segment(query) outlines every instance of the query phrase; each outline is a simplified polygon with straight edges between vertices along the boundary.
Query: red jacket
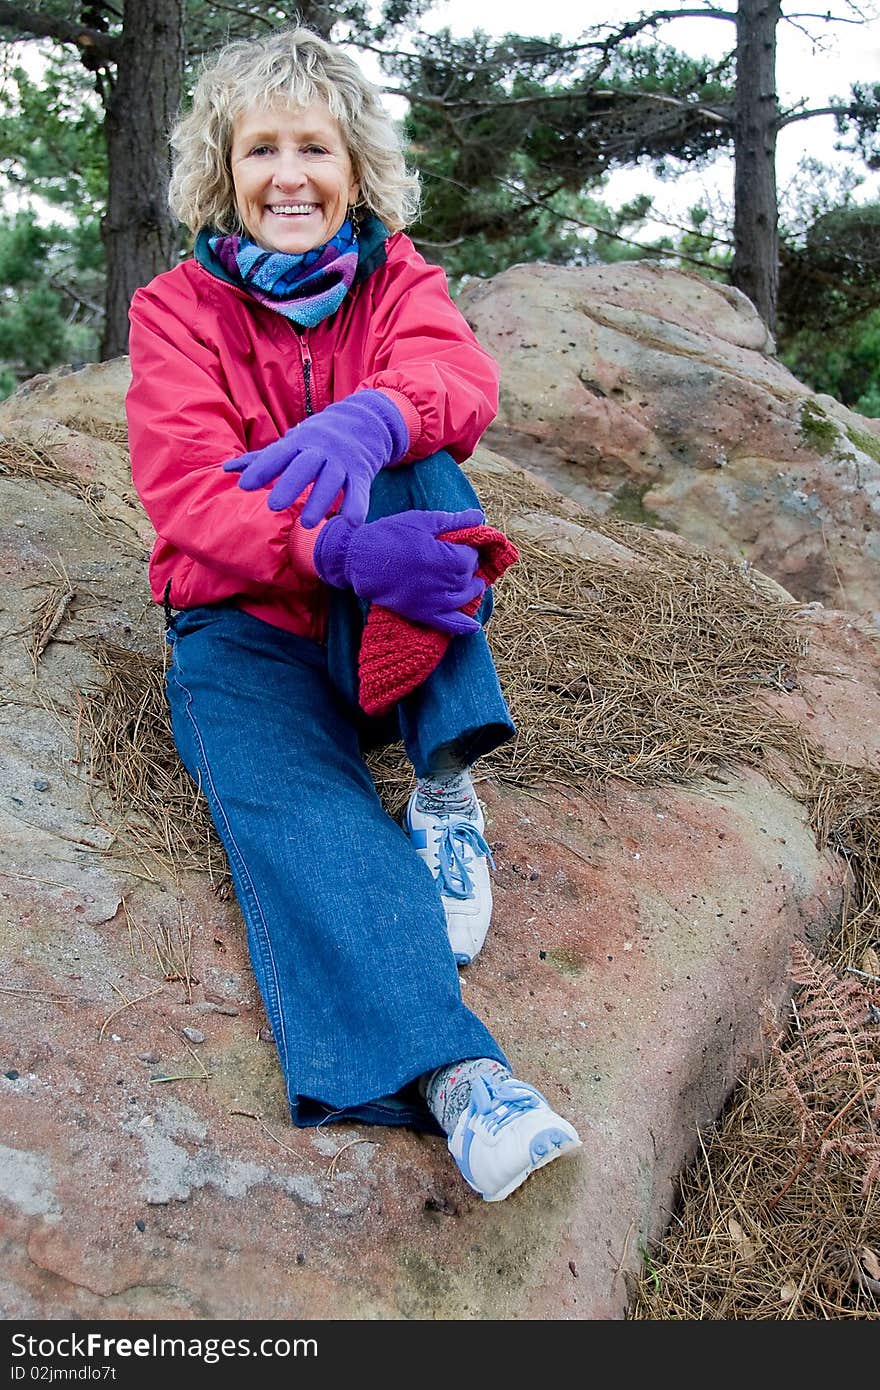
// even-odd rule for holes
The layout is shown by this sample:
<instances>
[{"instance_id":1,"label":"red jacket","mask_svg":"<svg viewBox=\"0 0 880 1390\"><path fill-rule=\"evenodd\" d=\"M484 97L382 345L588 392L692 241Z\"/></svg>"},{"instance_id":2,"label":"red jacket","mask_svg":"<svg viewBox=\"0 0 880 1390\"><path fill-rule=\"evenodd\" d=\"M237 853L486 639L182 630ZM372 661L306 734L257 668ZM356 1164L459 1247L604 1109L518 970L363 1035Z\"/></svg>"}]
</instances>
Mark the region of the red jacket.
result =
<instances>
[{"instance_id":1,"label":"red jacket","mask_svg":"<svg viewBox=\"0 0 880 1390\"><path fill-rule=\"evenodd\" d=\"M291 321L191 258L134 293L130 310L132 383L126 399L133 481L158 535L150 561L151 589L157 603L167 594L173 608L186 608L226 600L275 625L319 641L324 635L326 589L314 572L311 555L318 530L303 530L298 520L302 502L279 514L268 509L265 490L249 493L237 487L238 474L222 472L222 462L272 442L310 413L317 410L362 388L383 389L396 401L410 429L409 462L445 448L460 462L469 456L497 411L498 369L449 297L443 270L428 265L403 233L376 240L369 258L362 245L358 277L338 310L315 328L299 331Z\"/></svg>"}]
</instances>

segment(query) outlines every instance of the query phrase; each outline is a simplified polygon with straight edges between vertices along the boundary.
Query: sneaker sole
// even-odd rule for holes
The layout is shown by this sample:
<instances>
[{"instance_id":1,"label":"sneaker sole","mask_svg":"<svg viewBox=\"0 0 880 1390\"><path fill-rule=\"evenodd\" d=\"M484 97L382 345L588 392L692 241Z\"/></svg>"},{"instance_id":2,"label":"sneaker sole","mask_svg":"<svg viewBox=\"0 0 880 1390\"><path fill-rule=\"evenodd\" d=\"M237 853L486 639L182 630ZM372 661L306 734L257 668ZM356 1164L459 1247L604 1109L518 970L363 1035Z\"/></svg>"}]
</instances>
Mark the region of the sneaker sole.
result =
<instances>
[{"instance_id":1,"label":"sneaker sole","mask_svg":"<svg viewBox=\"0 0 880 1390\"><path fill-rule=\"evenodd\" d=\"M528 1179L532 1174L556 1159L572 1153L583 1146L580 1139L573 1139L561 1133L559 1141L552 1139L552 1147L543 1155L532 1155L533 1160L530 1167L518 1175L506 1186L498 1192L491 1195L481 1194L486 1202L497 1202L505 1199ZM539 1134L536 1139L543 1138Z\"/></svg>"}]
</instances>

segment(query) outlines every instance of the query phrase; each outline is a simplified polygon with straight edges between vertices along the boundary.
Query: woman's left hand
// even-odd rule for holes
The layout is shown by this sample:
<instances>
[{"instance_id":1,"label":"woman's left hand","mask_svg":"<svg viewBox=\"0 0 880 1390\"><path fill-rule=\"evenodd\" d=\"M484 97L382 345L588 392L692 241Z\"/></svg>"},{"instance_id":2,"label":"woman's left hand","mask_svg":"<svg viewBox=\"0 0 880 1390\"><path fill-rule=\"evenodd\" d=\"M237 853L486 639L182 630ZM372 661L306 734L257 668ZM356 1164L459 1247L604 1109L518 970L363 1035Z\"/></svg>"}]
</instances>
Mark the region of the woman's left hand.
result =
<instances>
[{"instance_id":1,"label":"woman's left hand","mask_svg":"<svg viewBox=\"0 0 880 1390\"><path fill-rule=\"evenodd\" d=\"M366 389L357 392L298 423L276 442L222 464L224 471L240 471L239 487L252 492L277 479L269 494L268 507L276 512L291 506L312 482L312 491L302 511L301 524L308 529L317 526L328 513L340 491L345 492L339 514L356 526L366 521L371 482L381 468L402 458L409 446L409 432L401 413L391 398L379 390Z\"/></svg>"}]
</instances>

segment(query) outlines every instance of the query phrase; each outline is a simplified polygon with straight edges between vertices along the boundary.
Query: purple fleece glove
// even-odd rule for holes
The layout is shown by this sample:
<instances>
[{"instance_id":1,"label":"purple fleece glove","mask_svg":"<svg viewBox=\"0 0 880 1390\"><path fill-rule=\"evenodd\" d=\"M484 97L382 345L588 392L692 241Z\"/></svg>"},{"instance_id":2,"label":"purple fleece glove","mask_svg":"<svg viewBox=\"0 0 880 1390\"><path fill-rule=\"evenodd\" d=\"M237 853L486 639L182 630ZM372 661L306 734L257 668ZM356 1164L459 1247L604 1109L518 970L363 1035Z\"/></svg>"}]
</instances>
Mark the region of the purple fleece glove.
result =
<instances>
[{"instance_id":1,"label":"purple fleece glove","mask_svg":"<svg viewBox=\"0 0 880 1390\"><path fill-rule=\"evenodd\" d=\"M316 540L313 563L321 580L337 588L352 588L360 599L378 604L406 618L454 636L480 631L480 623L458 610L485 590L485 582L474 575L480 558L474 545L437 540L440 533L484 524L485 518L479 508L456 512L410 510L355 527L339 515L328 520Z\"/></svg>"},{"instance_id":2,"label":"purple fleece glove","mask_svg":"<svg viewBox=\"0 0 880 1390\"><path fill-rule=\"evenodd\" d=\"M278 478L269 495L268 507L276 512L291 506L311 482L315 483L301 515L301 524L308 529L315 527L327 514L340 490L345 493L339 514L356 525L363 523L367 515L371 482L381 468L402 458L410 444L409 431L401 413L390 397L378 390L360 390L298 423L274 443L224 463L224 471L240 471L239 488L253 492Z\"/></svg>"}]
</instances>

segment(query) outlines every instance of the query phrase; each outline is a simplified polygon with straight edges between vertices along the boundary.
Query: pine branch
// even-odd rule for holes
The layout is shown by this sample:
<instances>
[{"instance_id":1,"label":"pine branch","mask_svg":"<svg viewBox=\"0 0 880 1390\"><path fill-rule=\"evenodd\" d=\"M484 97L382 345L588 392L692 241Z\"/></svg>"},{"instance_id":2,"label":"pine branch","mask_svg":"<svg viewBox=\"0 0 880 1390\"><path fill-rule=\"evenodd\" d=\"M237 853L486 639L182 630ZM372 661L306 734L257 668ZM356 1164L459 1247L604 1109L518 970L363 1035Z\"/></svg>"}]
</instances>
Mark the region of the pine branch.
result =
<instances>
[{"instance_id":1,"label":"pine branch","mask_svg":"<svg viewBox=\"0 0 880 1390\"><path fill-rule=\"evenodd\" d=\"M616 44L634 36L646 28L681 18L712 18L726 20L736 23L736 12L707 6L697 8L655 11L627 23L609 37Z\"/></svg>"},{"instance_id":2,"label":"pine branch","mask_svg":"<svg viewBox=\"0 0 880 1390\"><path fill-rule=\"evenodd\" d=\"M867 17L855 18L849 18L844 16L832 15L829 10L821 13L811 12L795 12L791 14L783 14L782 19L788 22L798 19L817 19L827 22L858 25L865 23Z\"/></svg>"},{"instance_id":3,"label":"pine branch","mask_svg":"<svg viewBox=\"0 0 880 1390\"><path fill-rule=\"evenodd\" d=\"M74 308L80 307L88 309L93 316L104 316L104 306L85 296L71 284L50 275L48 279L49 285L57 292L67 297L73 302Z\"/></svg>"},{"instance_id":4,"label":"pine branch","mask_svg":"<svg viewBox=\"0 0 880 1390\"><path fill-rule=\"evenodd\" d=\"M628 90L586 88L508 98L477 97L452 100L403 88L382 87L383 93L404 98L415 104L445 111L462 110L477 111L549 105L558 102L574 103L585 98L622 102L628 98L634 103L653 102L696 114L723 125L733 125L733 108L712 108L687 99L665 94Z\"/></svg>"},{"instance_id":5,"label":"pine branch","mask_svg":"<svg viewBox=\"0 0 880 1390\"><path fill-rule=\"evenodd\" d=\"M716 18L736 22L736 13L707 6L691 10L667 10L653 12L628 22L601 37L574 42L539 43L532 47L530 39L527 56L533 63L548 58L567 57L586 52L600 53L606 61L611 52L646 29L685 17ZM372 52L381 57L417 61L424 55L417 50L396 50L374 45L361 38L353 37L348 41L359 50ZM510 65L507 55L493 59L483 58L480 71L507 70ZM584 31L596 33L611 26L605 25ZM726 60L717 65L719 70Z\"/></svg>"},{"instance_id":6,"label":"pine branch","mask_svg":"<svg viewBox=\"0 0 880 1390\"><path fill-rule=\"evenodd\" d=\"M864 109L859 106L850 105L833 105L820 108L812 108L795 111L783 116L779 117L775 124L777 129L781 129L798 121L811 119L817 116L830 115L852 118Z\"/></svg>"},{"instance_id":7,"label":"pine branch","mask_svg":"<svg viewBox=\"0 0 880 1390\"><path fill-rule=\"evenodd\" d=\"M275 29L277 25L273 19L248 6L243 9L234 5L224 4L219 0L212 0L211 10L232 14L244 21L246 33L255 22L265 25L270 31Z\"/></svg>"},{"instance_id":8,"label":"pine branch","mask_svg":"<svg viewBox=\"0 0 880 1390\"><path fill-rule=\"evenodd\" d=\"M115 62L119 44L119 38L66 19L33 11L25 7L0 1L0 28L10 28L20 32L14 37L50 38L60 42L72 44L101 60Z\"/></svg>"},{"instance_id":9,"label":"pine branch","mask_svg":"<svg viewBox=\"0 0 880 1390\"><path fill-rule=\"evenodd\" d=\"M646 256L668 256L709 269L716 269L711 263L673 248L653 246L625 236L606 227L561 212L545 199L537 195L528 193L510 180L499 178L497 182L524 202L538 208L548 211L558 221L568 223L595 232L600 235L633 247L645 253Z\"/></svg>"}]
</instances>

